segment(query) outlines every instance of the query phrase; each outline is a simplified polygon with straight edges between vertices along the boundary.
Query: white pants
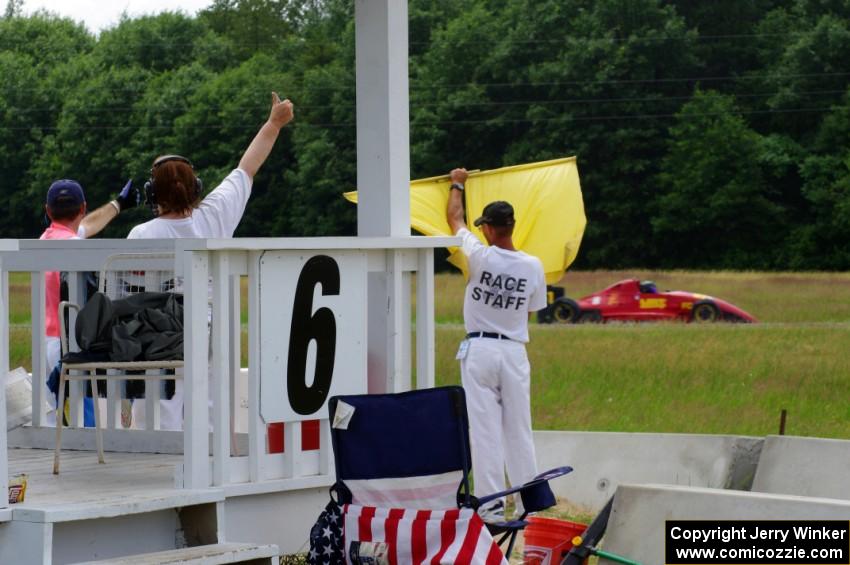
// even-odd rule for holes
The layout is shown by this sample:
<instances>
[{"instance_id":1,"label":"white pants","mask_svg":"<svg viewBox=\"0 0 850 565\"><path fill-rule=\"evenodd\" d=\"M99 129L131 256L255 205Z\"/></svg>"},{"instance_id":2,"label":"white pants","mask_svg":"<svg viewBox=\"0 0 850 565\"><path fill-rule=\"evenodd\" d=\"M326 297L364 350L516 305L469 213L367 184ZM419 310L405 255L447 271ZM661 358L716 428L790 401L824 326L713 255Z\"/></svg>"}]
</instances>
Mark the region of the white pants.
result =
<instances>
[{"instance_id":1,"label":"white pants","mask_svg":"<svg viewBox=\"0 0 850 565\"><path fill-rule=\"evenodd\" d=\"M532 435L530 407L530 367L524 343L487 338L471 338L466 358L461 360L462 383L466 393L472 453L472 465L475 494L479 497L505 489L505 467L512 486L519 486L537 475L536 458Z\"/></svg>"}]
</instances>

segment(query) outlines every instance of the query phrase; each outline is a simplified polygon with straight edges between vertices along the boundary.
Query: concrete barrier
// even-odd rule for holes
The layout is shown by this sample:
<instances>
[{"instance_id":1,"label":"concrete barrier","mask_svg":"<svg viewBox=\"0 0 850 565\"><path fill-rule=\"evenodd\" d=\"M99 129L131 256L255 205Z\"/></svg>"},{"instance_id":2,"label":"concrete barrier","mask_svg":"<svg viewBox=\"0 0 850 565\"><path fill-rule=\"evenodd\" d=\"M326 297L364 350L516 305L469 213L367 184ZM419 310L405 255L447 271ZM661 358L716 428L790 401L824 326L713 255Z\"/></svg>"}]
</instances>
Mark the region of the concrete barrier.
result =
<instances>
[{"instance_id":1,"label":"concrete barrier","mask_svg":"<svg viewBox=\"0 0 850 565\"><path fill-rule=\"evenodd\" d=\"M752 437L684 434L536 431L534 435L538 465L541 471L554 467L568 465L574 467L574 472L551 483L556 496L566 499L578 509L593 514L599 511L622 483L653 483L731 489L750 490L763 439Z\"/></svg>"},{"instance_id":2,"label":"concrete barrier","mask_svg":"<svg viewBox=\"0 0 850 565\"><path fill-rule=\"evenodd\" d=\"M662 565L665 561L664 551L665 547L664 530L666 520L827 520L832 519L846 521L850 513L850 501L702 488L659 485L622 485L617 491L604 542L605 550L633 559L644 565ZM608 560L600 560L600 564L609 564Z\"/></svg>"},{"instance_id":3,"label":"concrete barrier","mask_svg":"<svg viewBox=\"0 0 850 565\"><path fill-rule=\"evenodd\" d=\"M765 440L752 487L753 491L769 493L790 494L812 497L824 497L850 500L850 441L843 440L785 436L768 436Z\"/></svg>"}]
</instances>

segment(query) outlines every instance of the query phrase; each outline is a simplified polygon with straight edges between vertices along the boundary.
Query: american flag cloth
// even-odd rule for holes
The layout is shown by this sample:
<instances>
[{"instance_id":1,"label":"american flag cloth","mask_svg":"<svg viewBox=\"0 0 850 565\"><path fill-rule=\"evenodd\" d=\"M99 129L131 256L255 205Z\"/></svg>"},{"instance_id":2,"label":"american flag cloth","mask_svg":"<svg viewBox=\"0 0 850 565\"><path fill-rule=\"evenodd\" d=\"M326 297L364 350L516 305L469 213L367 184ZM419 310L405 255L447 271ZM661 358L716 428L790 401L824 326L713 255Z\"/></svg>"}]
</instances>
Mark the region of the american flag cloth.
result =
<instances>
[{"instance_id":1,"label":"american flag cloth","mask_svg":"<svg viewBox=\"0 0 850 565\"><path fill-rule=\"evenodd\" d=\"M442 511L390 508L379 508L352 504L343 506L344 530L344 548L346 563L353 565L440 565L444 564L473 565L507 565L507 561L478 514L471 509L454 509Z\"/></svg>"},{"instance_id":2,"label":"american flag cloth","mask_svg":"<svg viewBox=\"0 0 850 565\"><path fill-rule=\"evenodd\" d=\"M341 565L345 563L343 553L342 516L341 507L332 499L319 516L310 533L310 550L308 554L308 562L312 565Z\"/></svg>"}]
</instances>

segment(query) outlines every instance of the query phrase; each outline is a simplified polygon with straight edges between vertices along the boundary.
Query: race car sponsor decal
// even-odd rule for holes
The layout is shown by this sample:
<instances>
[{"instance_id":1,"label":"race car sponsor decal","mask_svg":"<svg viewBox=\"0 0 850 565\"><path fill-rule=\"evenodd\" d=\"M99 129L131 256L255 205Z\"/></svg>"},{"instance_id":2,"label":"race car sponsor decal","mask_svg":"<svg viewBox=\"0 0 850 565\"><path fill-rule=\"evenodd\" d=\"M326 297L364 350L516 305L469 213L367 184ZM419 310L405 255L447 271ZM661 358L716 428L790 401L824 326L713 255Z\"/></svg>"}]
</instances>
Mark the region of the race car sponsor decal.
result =
<instances>
[{"instance_id":1,"label":"race car sponsor decal","mask_svg":"<svg viewBox=\"0 0 850 565\"><path fill-rule=\"evenodd\" d=\"M680 304L680 308L684 310L692 310L693 308L693 302L683 302Z\"/></svg>"},{"instance_id":2,"label":"race car sponsor decal","mask_svg":"<svg viewBox=\"0 0 850 565\"><path fill-rule=\"evenodd\" d=\"M640 300L639 305L640 309L662 309L666 308L666 298L645 298Z\"/></svg>"}]
</instances>

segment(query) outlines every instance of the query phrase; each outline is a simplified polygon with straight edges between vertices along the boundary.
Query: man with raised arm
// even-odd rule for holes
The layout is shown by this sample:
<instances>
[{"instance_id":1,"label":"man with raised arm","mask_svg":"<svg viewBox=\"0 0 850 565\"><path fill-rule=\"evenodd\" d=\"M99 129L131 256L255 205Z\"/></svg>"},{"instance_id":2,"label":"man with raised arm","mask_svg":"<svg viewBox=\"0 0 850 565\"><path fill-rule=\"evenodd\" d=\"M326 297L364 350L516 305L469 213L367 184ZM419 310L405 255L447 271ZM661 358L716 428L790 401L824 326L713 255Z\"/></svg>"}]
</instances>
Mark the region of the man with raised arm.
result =
<instances>
[{"instance_id":1,"label":"man with raised arm","mask_svg":"<svg viewBox=\"0 0 850 565\"><path fill-rule=\"evenodd\" d=\"M468 259L469 275L464 301L464 321L467 334L458 351L463 386L466 392L469 419L475 494L480 497L505 489L505 468L511 485L520 486L537 475L536 457L532 436L530 406L530 368L525 345L529 341L528 320L530 313L547 306L544 271L540 260L515 248L512 239L515 222L513 207L507 201L490 202L473 224L480 227L488 245L484 244L465 227L463 193L468 174L464 168L451 170L451 185L447 208L447 219L452 232L462 238L462 251ZM479 511L486 521L498 522L504 520L504 504L498 501Z\"/></svg>"}]
</instances>

